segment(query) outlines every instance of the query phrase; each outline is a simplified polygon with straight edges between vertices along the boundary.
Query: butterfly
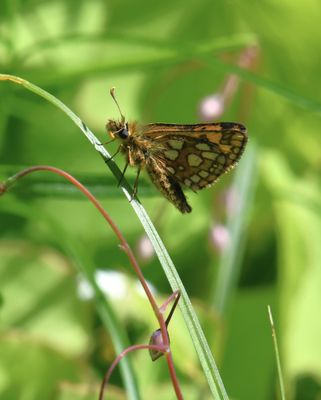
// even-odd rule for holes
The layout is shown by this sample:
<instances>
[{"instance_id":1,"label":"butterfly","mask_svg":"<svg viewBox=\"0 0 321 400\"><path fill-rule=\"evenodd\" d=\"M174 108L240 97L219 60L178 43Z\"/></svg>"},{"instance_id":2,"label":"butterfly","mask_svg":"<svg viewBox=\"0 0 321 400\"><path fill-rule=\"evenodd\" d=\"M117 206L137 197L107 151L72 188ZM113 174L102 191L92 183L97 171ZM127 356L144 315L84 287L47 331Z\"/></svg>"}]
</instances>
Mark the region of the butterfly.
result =
<instances>
[{"instance_id":1,"label":"butterfly","mask_svg":"<svg viewBox=\"0 0 321 400\"><path fill-rule=\"evenodd\" d=\"M232 122L189 124L175 124L157 123L140 126L135 122L127 122L118 104L113 87L110 92L117 106L121 116L121 121L108 120L106 128L112 139L119 139L121 143L118 150L125 155L126 163L122 176L123 177L129 164L138 169L134 186L133 198L137 193L138 181L141 170L145 169L156 187L167 199L183 213L190 213L192 209L188 202L181 186L186 187L195 192L210 186L216 182L221 175L229 171L236 165L244 151L247 141L247 130L242 124Z\"/></svg>"}]
</instances>

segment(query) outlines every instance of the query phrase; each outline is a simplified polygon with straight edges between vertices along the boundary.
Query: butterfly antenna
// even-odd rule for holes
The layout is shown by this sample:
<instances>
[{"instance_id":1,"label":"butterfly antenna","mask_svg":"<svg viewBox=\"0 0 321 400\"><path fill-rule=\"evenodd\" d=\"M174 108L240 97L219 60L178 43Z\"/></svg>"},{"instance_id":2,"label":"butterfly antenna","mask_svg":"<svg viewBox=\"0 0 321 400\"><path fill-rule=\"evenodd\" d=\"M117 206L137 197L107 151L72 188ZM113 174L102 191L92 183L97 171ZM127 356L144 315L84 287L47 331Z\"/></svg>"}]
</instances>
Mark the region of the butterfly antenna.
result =
<instances>
[{"instance_id":1,"label":"butterfly antenna","mask_svg":"<svg viewBox=\"0 0 321 400\"><path fill-rule=\"evenodd\" d=\"M123 115L117 100L115 94L115 87L113 87L110 89L110 93L112 97L115 102L121 116L122 122L124 125L125 121L125 116Z\"/></svg>"}]
</instances>

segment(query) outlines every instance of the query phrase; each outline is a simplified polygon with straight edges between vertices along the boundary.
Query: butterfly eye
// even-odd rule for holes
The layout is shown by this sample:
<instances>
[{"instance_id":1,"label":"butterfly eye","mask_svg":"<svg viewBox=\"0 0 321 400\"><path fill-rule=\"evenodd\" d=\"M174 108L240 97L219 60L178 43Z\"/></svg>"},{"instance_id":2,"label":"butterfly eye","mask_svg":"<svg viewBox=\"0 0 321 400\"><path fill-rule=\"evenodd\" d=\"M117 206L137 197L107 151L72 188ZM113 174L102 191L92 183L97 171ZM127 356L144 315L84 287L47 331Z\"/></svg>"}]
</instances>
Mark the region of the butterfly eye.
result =
<instances>
[{"instance_id":1,"label":"butterfly eye","mask_svg":"<svg viewBox=\"0 0 321 400\"><path fill-rule=\"evenodd\" d=\"M128 128L124 128L118 131L120 132L117 133L120 139L127 139L129 135L129 133L127 129Z\"/></svg>"}]
</instances>

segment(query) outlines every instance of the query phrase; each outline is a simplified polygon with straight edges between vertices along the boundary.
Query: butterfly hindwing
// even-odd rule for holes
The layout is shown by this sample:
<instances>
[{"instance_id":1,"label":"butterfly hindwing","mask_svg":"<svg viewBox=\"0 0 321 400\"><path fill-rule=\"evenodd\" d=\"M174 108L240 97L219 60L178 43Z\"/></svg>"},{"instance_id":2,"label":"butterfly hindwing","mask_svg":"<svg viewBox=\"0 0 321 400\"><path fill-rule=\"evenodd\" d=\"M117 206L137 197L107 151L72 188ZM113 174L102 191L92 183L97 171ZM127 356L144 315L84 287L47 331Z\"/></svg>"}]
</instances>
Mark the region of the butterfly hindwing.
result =
<instances>
[{"instance_id":1,"label":"butterfly hindwing","mask_svg":"<svg viewBox=\"0 0 321 400\"><path fill-rule=\"evenodd\" d=\"M242 154L247 141L246 129L243 125L235 123L219 123L215 124L199 124L193 125L155 124L147 125L143 131L144 135L156 142L161 151L157 155L159 161L173 178L185 186L189 187L195 191L202 189L211 185L223 174L233 168Z\"/></svg>"}]
</instances>

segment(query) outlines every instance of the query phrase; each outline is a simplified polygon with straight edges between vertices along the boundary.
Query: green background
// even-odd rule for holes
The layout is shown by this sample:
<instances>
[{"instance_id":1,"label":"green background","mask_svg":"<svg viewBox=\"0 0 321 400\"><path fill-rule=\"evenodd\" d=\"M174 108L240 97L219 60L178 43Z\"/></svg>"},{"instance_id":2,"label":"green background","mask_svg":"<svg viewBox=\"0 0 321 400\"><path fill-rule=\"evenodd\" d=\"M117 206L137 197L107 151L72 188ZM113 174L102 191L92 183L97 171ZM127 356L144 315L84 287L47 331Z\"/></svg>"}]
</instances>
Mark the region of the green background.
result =
<instances>
[{"instance_id":1,"label":"green background","mask_svg":"<svg viewBox=\"0 0 321 400\"><path fill-rule=\"evenodd\" d=\"M240 84L220 120L243 122L248 128L250 141L239 167L213 187L199 194L186 193L194 211L189 215L182 215L159 195L145 176L139 182L139 197L154 222L172 258L196 310L220 370L225 387L231 399L280 399L275 357L266 305L271 304L277 330L287 399L321 399L321 235L320 152L321 80L320 35L321 5L318 0L299 1L144 1L2 1L0 5L0 73L14 74L30 81L55 95L75 112L103 142L108 140L104 127L108 118L119 118L118 111L107 91L115 85L118 100L127 119L145 122L195 123L200 121L199 108L204 97L220 92L232 71L240 77ZM147 343L157 323L125 256L117 246L117 240L91 205L59 178L45 172L25 179L0 200L0 399L97 399L101 378L116 355L110 334L100 320L95 299L83 299L80 269L106 271L96 278L104 289L117 326L116 335L127 339L130 344ZM2 180L26 166L45 164L65 169L90 187L102 202L135 251L146 278L154 287L159 304L171 293L157 257L148 254L143 229L115 180L98 155L66 116L41 98L16 85L0 81L0 174ZM212 397L179 310L170 324L172 351L185 399L208 399ZM141 399L175 399L164 359L152 363L145 351L130 356ZM259 49L255 64L249 71L236 67L238 56L249 46ZM112 377L111 398L127 398L118 369ZM230 247L218 248L212 236L221 227L230 240ZM126 178L133 183L136 171L129 171ZM115 160L120 167L125 163L119 155ZM112 143L106 147L112 153L117 147Z\"/></svg>"}]
</instances>

